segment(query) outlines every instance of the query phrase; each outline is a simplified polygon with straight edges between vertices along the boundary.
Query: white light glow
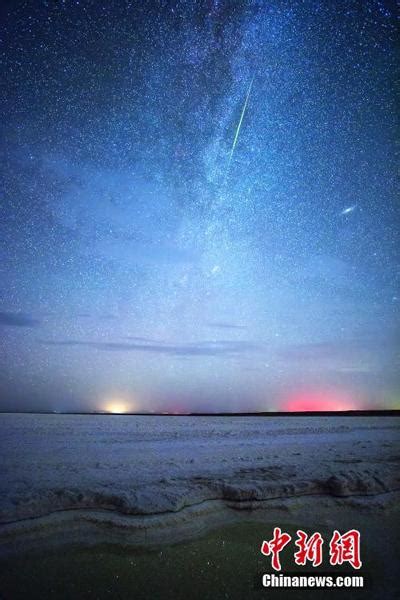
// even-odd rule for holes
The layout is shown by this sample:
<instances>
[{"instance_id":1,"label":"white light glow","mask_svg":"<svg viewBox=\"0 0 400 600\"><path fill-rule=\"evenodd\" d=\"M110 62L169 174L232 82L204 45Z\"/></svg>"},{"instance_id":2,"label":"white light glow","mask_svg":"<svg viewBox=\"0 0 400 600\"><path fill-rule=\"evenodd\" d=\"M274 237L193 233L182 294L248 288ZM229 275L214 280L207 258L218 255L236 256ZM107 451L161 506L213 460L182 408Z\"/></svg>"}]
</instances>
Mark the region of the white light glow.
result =
<instances>
[{"instance_id":1,"label":"white light glow","mask_svg":"<svg viewBox=\"0 0 400 600\"><path fill-rule=\"evenodd\" d=\"M117 398L114 398L109 400L105 403L104 408L105 412L113 414L122 414L126 413L135 412L135 404L132 402Z\"/></svg>"}]
</instances>

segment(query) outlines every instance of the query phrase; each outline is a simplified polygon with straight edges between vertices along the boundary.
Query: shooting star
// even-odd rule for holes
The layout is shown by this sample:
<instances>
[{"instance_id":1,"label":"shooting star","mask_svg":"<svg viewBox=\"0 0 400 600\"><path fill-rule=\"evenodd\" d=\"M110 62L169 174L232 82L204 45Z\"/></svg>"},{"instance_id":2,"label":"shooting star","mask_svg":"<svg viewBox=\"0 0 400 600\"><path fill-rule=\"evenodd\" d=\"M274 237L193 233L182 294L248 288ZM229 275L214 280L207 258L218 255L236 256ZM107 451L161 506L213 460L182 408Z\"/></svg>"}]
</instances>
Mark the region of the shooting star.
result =
<instances>
[{"instance_id":1,"label":"shooting star","mask_svg":"<svg viewBox=\"0 0 400 600\"><path fill-rule=\"evenodd\" d=\"M357 206L358 205L353 205L349 207L348 207L341 211L340 215L345 215L349 214L355 210Z\"/></svg>"},{"instance_id":2,"label":"shooting star","mask_svg":"<svg viewBox=\"0 0 400 600\"><path fill-rule=\"evenodd\" d=\"M242 110L238 125L237 126L235 135L229 156L229 158L226 172L225 181L227 180L233 155L236 147L240 131L243 120L247 107L252 87L254 79L254 74L250 83Z\"/></svg>"}]
</instances>

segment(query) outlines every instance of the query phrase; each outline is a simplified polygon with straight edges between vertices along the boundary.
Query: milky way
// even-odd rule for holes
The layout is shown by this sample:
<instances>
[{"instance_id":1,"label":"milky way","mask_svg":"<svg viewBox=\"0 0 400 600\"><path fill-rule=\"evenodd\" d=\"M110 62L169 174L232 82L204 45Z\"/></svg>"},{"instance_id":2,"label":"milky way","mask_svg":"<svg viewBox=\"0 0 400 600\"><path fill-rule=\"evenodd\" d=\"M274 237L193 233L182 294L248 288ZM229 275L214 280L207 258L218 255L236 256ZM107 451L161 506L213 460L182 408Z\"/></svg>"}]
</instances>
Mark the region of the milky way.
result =
<instances>
[{"instance_id":1,"label":"milky way","mask_svg":"<svg viewBox=\"0 0 400 600\"><path fill-rule=\"evenodd\" d=\"M3 13L1 62L5 93L2 97L2 188L0 222L1 277L0 282L0 407L60 410L103 409L113 398L134 410L179 411L214 410L277 410L297 392L336 400L339 407L399 407L398 350L396 343L400 289L398 241L399 208L396 192L395 17L391 4L375 0L338 2L299 1L109 2L66 1L6 3Z\"/></svg>"}]
</instances>

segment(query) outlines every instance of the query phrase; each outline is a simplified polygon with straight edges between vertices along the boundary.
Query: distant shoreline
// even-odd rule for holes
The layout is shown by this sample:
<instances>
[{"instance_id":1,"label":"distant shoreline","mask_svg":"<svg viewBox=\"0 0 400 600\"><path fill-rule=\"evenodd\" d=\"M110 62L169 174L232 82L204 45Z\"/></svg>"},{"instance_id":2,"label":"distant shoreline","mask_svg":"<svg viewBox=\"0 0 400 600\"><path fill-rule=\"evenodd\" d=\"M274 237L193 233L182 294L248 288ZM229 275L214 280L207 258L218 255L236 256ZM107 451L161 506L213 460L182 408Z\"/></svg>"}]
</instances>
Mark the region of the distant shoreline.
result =
<instances>
[{"instance_id":1,"label":"distant shoreline","mask_svg":"<svg viewBox=\"0 0 400 600\"><path fill-rule=\"evenodd\" d=\"M109 416L132 416L177 417L294 417L305 416L309 417L332 416L346 416L350 417L361 416L383 416L387 417L392 416L400 416L400 409L387 409L377 410L360 410L338 411L298 411L284 412L280 411L274 412L244 412L240 413L234 412L202 413L198 412L194 413L150 412L140 412L130 413L132 412L115 413L103 411L87 412L39 411L0 411L0 414L33 414L38 415L42 414L51 415L76 415Z\"/></svg>"}]
</instances>

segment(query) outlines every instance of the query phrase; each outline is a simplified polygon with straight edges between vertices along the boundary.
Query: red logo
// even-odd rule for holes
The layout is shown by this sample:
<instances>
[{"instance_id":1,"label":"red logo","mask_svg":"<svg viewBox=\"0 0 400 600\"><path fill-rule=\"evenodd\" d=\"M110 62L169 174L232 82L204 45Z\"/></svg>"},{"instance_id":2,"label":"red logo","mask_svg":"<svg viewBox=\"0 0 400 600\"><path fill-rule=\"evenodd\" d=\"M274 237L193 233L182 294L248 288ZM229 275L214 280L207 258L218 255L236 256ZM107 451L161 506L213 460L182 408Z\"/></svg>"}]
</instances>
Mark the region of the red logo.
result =
<instances>
[{"instance_id":1,"label":"red logo","mask_svg":"<svg viewBox=\"0 0 400 600\"><path fill-rule=\"evenodd\" d=\"M335 530L329 543L329 556L331 565L341 565L347 561L354 569L359 569L362 565L360 557L360 531L353 529L341 535L337 530ZM310 536L300 529L296 531L297 535L295 543L298 549L294 554L295 563L298 565L304 565L310 561L313 567L317 567L321 565L323 560L323 552L322 548L324 543L322 536L319 532L315 532ZM274 570L281 571L280 553L287 544L292 540L292 536L286 532L282 532L279 527L275 527L272 540L267 541L263 541L261 547L261 553L265 556L271 556L271 563Z\"/></svg>"},{"instance_id":2,"label":"red logo","mask_svg":"<svg viewBox=\"0 0 400 600\"><path fill-rule=\"evenodd\" d=\"M295 561L297 565L305 565L307 560L308 561L312 562L312 566L315 567L319 566L322 562L322 546L324 542L320 533L316 532L308 538L308 536L303 530L298 530L297 533L298 537L294 544L300 549L294 554Z\"/></svg>"},{"instance_id":3,"label":"red logo","mask_svg":"<svg viewBox=\"0 0 400 600\"><path fill-rule=\"evenodd\" d=\"M280 553L283 549L291 540L291 536L286 533L281 533L281 529L278 527L274 527L274 536L272 540L268 541L263 541L261 548L261 553L267 556L272 555L272 566L275 570L280 571L281 567L279 556Z\"/></svg>"},{"instance_id":4,"label":"red logo","mask_svg":"<svg viewBox=\"0 0 400 600\"><path fill-rule=\"evenodd\" d=\"M360 558L360 535L359 531L353 529L342 535L336 530L335 530L330 543L330 561L331 565L341 565L345 562L349 562L355 569L359 569L362 565Z\"/></svg>"}]
</instances>

